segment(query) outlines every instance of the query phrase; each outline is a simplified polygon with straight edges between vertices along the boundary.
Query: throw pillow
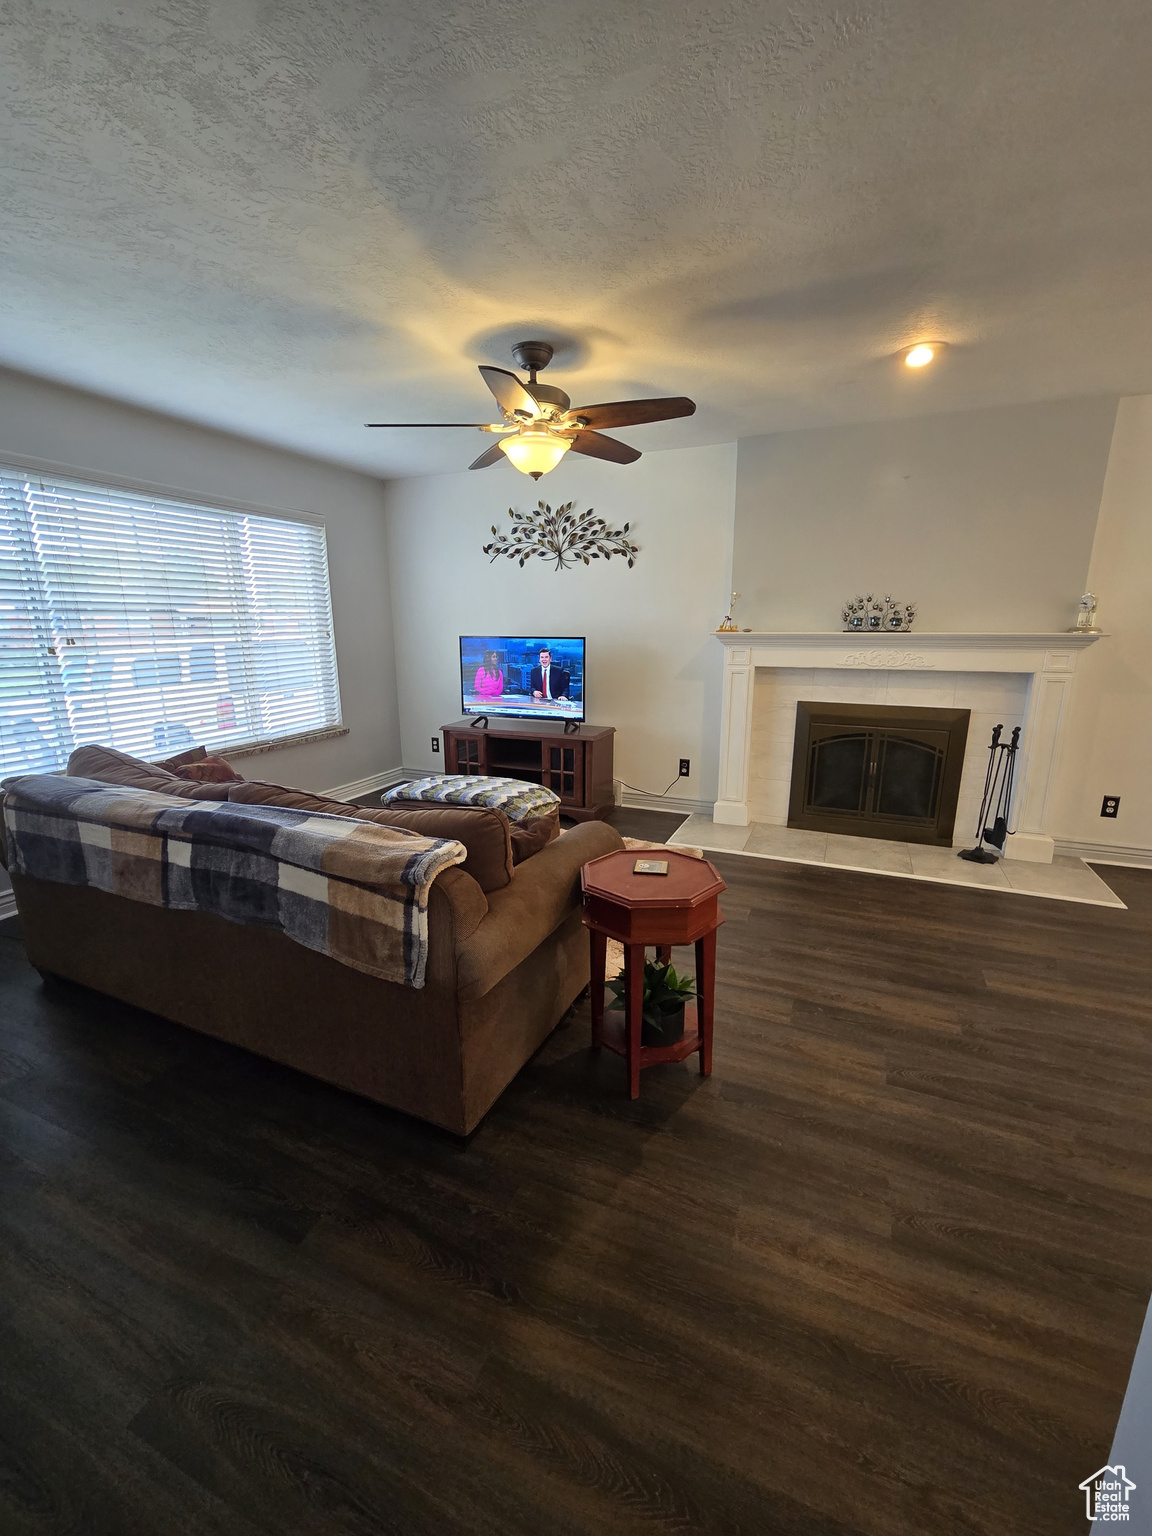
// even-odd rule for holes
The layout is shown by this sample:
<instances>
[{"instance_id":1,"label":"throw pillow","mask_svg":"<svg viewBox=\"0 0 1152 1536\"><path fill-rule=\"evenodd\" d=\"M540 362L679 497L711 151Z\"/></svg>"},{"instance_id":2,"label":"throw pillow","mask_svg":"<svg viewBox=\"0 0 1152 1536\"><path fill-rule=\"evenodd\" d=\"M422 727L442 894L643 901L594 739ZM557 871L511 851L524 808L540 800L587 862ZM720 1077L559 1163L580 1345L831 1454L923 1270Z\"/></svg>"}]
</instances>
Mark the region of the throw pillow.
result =
<instances>
[{"instance_id":1,"label":"throw pillow","mask_svg":"<svg viewBox=\"0 0 1152 1536\"><path fill-rule=\"evenodd\" d=\"M178 774L181 768L191 763L203 761L208 755L205 747L201 745L186 750L167 759L157 761L155 766L160 767L174 774Z\"/></svg>"},{"instance_id":2,"label":"throw pillow","mask_svg":"<svg viewBox=\"0 0 1152 1536\"><path fill-rule=\"evenodd\" d=\"M531 821L553 813L560 803L559 795L539 784L505 777L476 775L432 775L390 788L381 798L383 805L406 801L415 801L474 806L501 810L513 824Z\"/></svg>"},{"instance_id":3,"label":"throw pillow","mask_svg":"<svg viewBox=\"0 0 1152 1536\"><path fill-rule=\"evenodd\" d=\"M181 765L174 770L178 778L204 783L241 782L242 778L222 757L206 755L199 760Z\"/></svg>"}]
</instances>

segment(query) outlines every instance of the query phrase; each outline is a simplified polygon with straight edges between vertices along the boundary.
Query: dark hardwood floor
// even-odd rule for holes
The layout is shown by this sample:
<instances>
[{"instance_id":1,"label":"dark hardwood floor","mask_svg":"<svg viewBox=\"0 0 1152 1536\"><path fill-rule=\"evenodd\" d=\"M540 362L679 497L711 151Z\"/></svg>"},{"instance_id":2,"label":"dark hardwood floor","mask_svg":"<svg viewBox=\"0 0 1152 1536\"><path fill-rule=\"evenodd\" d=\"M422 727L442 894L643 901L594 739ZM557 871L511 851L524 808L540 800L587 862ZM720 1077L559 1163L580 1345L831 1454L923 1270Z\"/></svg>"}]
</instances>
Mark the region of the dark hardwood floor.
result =
<instances>
[{"instance_id":1,"label":"dark hardwood floor","mask_svg":"<svg viewBox=\"0 0 1152 1536\"><path fill-rule=\"evenodd\" d=\"M701 1081L691 1064L649 1070L631 1104L619 1059L590 1057L586 1001L513 1084L468 1145L234 1049L77 989L44 986L26 963L15 923L0 928L0 1524L4 1536L381 1536L607 1536L656 1531L809 1536L1054 1536L1085 1530L1079 1482L1105 1460L1152 1281L1152 872L1109 870L1126 912L717 855L729 888L720 948L715 1076Z\"/></svg>"}]
</instances>

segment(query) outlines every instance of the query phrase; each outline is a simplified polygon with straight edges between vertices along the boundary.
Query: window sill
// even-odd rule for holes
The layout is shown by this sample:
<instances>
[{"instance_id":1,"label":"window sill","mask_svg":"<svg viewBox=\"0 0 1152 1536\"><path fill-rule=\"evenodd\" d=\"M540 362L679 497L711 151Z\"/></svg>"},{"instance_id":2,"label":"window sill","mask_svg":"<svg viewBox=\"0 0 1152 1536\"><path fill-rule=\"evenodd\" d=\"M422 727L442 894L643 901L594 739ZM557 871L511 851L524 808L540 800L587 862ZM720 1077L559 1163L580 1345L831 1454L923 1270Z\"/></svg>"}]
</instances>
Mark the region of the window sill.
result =
<instances>
[{"instance_id":1,"label":"window sill","mask_svg":"<svg viewBox=\"0 0 1152 1536\"><path fill-rule=\"evenodd\" d=\"M275 751L281 749L324 741L344 736L350 733L350 728L341 726L318 731L308 732L280 738L270 741L252 743L234 747L225 747L218 749L218 754L228 760L240 759Z\"/></svg>"}]
</instances>

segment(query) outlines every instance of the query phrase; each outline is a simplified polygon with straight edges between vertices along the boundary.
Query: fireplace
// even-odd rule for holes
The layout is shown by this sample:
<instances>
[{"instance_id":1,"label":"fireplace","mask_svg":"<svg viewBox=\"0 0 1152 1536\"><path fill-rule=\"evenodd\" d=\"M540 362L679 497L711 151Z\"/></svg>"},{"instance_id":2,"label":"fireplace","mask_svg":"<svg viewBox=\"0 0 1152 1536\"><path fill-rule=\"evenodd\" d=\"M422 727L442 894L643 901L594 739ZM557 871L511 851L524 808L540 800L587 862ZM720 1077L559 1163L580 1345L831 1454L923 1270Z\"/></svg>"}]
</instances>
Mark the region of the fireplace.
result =
<instances>
[{"instance_id":1,"label":"fireplace","mask_svg":"<svg viewBox=\"0 0 1152 1536\"><path fill-rule=\"evenodd\" d=\"M1007 858L1051 863L1055 845L1051 832L1056 768L1080 653L1102 638L1088 633L877 633L862 637L836 632L732 632L717 635L724 652L718 759L718 782L712 817L717 824L743 827L754 821L783 826L788 820L797 700L814 697L841 704L971 709L968 752L960 787L958 818L965 839L974 828L987 761L987 743L993 724L1022 725L1014 821L1004 850Z\"/></svg>"},{"instance_id":2,"label":"fireplace","mask_svg":"<svg viewBox=\"0 0 1152 1536\"><path fill-rule=\"evenodd\" d=\"M836 704L802 701L797 704L788 825L792 827L951 847L970 716L967 709Z\"/></svg>"}]
</instances>

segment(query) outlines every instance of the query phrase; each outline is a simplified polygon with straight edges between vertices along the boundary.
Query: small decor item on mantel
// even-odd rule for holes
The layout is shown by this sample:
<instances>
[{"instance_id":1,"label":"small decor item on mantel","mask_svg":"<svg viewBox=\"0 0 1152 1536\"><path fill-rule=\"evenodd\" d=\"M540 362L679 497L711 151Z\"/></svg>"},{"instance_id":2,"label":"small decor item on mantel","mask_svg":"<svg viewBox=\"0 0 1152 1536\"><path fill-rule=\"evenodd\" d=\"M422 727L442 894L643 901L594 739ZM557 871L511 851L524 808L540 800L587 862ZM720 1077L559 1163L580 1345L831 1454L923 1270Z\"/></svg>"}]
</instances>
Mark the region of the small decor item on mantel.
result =
<instances>
[{"instance_id":1,"label":"small decor item on mantel","mask_svg":"<svg viewBox=\"0 0 1152 1536\"><path fill-rule=\"evenodd\" d=\"M1097 601L1093 593L1084 593L1079 602L1077 620L1071 632L1095 634L1101 632L1096 624Z\"/></svg>"},{"instance_id":2,"label":"small decor item on mantel","mask_svg":"<svg viewBox=\"0 0 1152 1536\"><path fill-rule=\"evenodd\" d=\"M683 1038L686 1003L697 996L693 977L680 977L671 964L664 965L645 959L642 1004L641 1044L648 1046L669 1046ZM625 1009L627 983L625 975L622 971L619 976L607 982L608 988L616 999L609 1007L619 1010Z\"/></svg>"},{"instance_id":3,"label":"small decor item on mantel","mask_svg":"<svg viewBox=\"0 0 1152 1536\"><path fill-rule=\"evenodd\" d=\"M631 569L639 550L627 537L631 524L625 523L622 529L612 529L590 508L579 514L573 513L574 502L562 504L555 511L541 500L536 510L528 514L509 509L512 527L503 534L492 524L493 541L483 546L483 552L491 556L490 564L501 555L518 560L521 569L532 556L553 561L557 570L579 563L589 565L592 560L609 559L614 555L625 557Z\"/></svg>"},{"instance_id":4,"label":"small decor item on mantel","mask_svg":"<svg viewBox=\"0 0 1152 1536\"><path fill-rule=\"evenodd\" d=\"M865 596L858 595L846 603L842 611L842 624L845 632L907 632L912 629L917 610L915 603L903 604L895 601L887 594L882 601L869 594Z\"/></svg>"},{"instance_id":5,"label":"small decor item on mantel","mask_svg":"<svg viewBox=\"0 0 1152 1536\"><path fill-rule=\"evenodd\" d=\"M738 626L735 622L733 616L735 605L740 596L739 592L733 591L729 607L729 611L718 627L717 633L738 632Z\"/></svg>"}]
</instances>

